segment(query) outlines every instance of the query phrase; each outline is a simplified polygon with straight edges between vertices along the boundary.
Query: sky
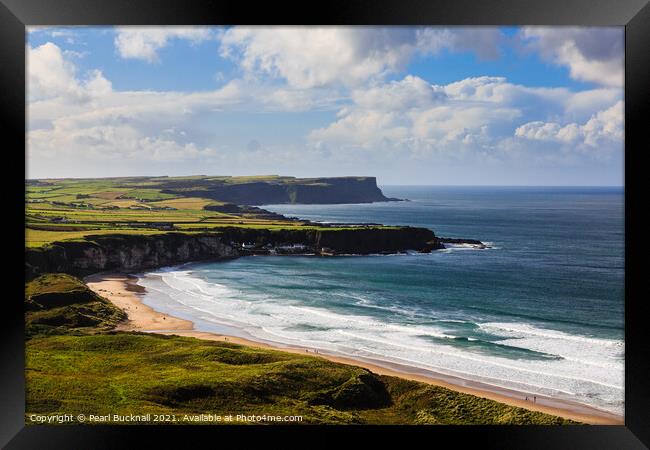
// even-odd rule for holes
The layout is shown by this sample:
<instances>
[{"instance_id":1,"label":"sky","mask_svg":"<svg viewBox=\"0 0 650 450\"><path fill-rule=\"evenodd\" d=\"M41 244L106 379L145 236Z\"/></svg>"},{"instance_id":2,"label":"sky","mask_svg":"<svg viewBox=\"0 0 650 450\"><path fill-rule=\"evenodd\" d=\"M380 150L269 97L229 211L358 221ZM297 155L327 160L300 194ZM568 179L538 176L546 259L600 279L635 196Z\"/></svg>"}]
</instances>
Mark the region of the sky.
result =
<instances>
[{"instance_id":1,"label":"sky","mask_svg":"<svg viewBox=\"0 0 650 450\"><path fill-rule=\"evenodd\" d=\"M27 98L27 178L206 175L376 176L380 185L624 185L624 28L552 27L163 27L28 27L26 36Z\"/></svg>"}]
</instances>

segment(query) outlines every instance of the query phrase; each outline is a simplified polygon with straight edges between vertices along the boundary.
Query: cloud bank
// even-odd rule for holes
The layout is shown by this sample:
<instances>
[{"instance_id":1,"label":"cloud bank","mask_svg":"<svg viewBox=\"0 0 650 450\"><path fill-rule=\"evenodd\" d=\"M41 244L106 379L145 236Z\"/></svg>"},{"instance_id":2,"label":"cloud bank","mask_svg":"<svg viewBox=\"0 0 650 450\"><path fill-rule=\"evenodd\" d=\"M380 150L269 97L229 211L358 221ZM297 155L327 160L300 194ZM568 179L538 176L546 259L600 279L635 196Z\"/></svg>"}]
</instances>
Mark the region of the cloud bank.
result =
<instances>
[{"instance_id":1,"label":"cloud bank","mask_svg":"<svg viewBox=\"0 0 650 450\"><path fill-rule=\"evenodd\" d=\"M528 47L538 52L545 59L555 64L569 67L571 78L605 85L622 87L624 76L624 35L620 27L604 28L574 27L525 27L521 33L524 41Z\"/></svg>"},{"instance_id":2,"label":"cloud bank","mask_svg":"<svg viewBox=\"0 0 650 450\"><path fill-rule=\"evenodd\" d=\"M193 27L127 27L115 29L114 44L118 58L161 63L161 50L175 39L194 45L215 39L214 56L233 62L239 72L217 88L197 92L116 90L100 69L80 71L73 53L52 42L27 48L28 88L28 170L41 177L54 167L89 171L91 166L122 167L168 171L205 172L205 168L222 173L237 171L266 173L316 169L381 172L386 167L408 167L415 171L444 164L490 164L503 170L514 165L571 164L592 160L621 160L624 137L621 33L618 29L524 28L517 35L529 51L537 52L545 62L568 69L572 78L593 84L584 88L526 86L510 82L506 76L470 76L445 84L430 83L422 73L410 73L410 63L445 53L470 53L480 62L500 58L509 39L498 28L324 27L234 27L222 30ZM319 122L280 144L259 139L256 129L278 114L299 126L304 117L318 113ZM219 138L211 128L229 114L241 115L247 126L239 144Z\"/></svg>"}]
</instances>

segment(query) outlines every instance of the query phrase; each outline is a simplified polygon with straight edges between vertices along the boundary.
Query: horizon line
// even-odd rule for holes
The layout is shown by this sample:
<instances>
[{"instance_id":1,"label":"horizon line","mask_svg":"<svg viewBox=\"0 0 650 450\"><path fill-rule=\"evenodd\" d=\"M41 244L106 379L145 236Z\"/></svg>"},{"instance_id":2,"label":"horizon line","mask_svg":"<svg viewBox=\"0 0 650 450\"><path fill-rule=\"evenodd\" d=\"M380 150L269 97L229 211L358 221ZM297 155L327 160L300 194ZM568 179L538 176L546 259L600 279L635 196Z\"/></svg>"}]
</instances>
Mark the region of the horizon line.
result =
<instances>
[{"instance_id":1,"label":"horizon line","mask_svg":"<svg viewBox=\"0 0 650 450\"><path fill-rule=\"evenodd\" d=\"M439 187L566 187L617 187L624 188L625 184L541 184L433 184L411 183L404 184L398 183L380 183L377 176L369 175L350 175L328 176L303 176L268 174L244 175L216 175L195 174L191 175L135 175L113 176L85 177L81 176L77 177L43 177L29 178L25 177L25 181L54 180L70 180L125 178L159 178L166 177L170 178L195 177L281 177L302 179L319 178L375 178L378 187L384 186Z\"/></svg>"},{"instance_id":2,"label":"horizon line","mask_svg":"<svg viewBox=\"0 0 650 450\"><path fill-rule=\"evenodd\" d=\"M601 187L624 188L625 185L604 184L602 185L561 185L533 184L529 185L509 184L458 184L378 184L378 186L390 186L413 187L545 187L564 188L573 187L580 188Z\"/></svg>"}]
</instances>

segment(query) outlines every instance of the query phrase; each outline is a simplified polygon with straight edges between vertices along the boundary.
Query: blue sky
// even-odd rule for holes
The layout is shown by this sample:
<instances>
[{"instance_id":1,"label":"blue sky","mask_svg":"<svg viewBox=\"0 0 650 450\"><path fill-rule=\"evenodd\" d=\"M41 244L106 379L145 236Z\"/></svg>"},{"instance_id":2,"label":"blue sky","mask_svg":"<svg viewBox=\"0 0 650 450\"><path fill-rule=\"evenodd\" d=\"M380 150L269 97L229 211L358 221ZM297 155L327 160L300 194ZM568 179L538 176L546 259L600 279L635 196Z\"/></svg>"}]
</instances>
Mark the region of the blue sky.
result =
<instances>
[{"instance_id":1,"label":"blue sky","mask_svg":"<svg viewBox=\"0 0 650 450\"><path fill-rule=\"evenodd\" d=\"M371 27L129 27L45 28L28 29L28 178L208 174L276 174L300 176L373 175L383 184L623 185L623 28Z\"/></svg>"}]
</instances>

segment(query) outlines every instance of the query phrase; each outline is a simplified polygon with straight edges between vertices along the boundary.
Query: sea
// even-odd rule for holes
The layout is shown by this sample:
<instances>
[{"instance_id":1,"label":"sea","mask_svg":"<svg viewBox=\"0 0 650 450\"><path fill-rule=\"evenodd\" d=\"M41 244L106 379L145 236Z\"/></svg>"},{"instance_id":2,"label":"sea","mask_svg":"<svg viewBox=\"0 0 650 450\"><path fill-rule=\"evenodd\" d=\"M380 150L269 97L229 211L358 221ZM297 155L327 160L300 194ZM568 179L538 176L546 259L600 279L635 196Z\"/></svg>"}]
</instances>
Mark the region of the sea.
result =
<instances>
[{"instance_id":1,"label":"sea","mask_svg":"<svg viewBox=\"0 0 650 450\"><path fill-rule=\"evenodd\" d=\"M267 205L263 208L289 216L325 223L375 223L427 227L442 237L478 239L490 245L485 250L459 245L425 254L319 257L315 256L251 256L223 262L197 263L142 274L139 283L146 288L144 302L161 311L194 321L199 330L228 333L287 346L300 346L327 353L406 366L525 393L562 399L624 415L624 187L522 187L382 186L385 195L409 201L335 205Z\"/></svg>"}]
</instances>

